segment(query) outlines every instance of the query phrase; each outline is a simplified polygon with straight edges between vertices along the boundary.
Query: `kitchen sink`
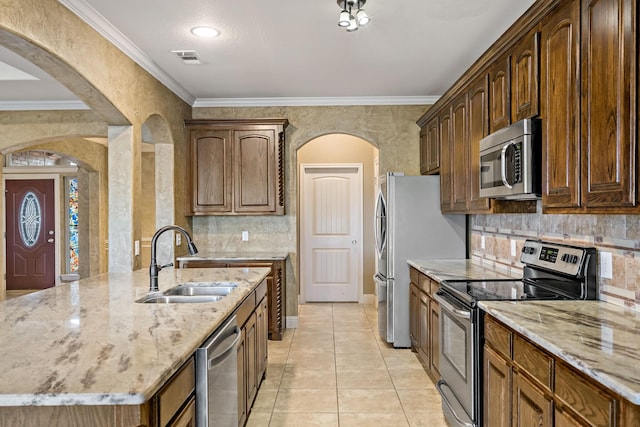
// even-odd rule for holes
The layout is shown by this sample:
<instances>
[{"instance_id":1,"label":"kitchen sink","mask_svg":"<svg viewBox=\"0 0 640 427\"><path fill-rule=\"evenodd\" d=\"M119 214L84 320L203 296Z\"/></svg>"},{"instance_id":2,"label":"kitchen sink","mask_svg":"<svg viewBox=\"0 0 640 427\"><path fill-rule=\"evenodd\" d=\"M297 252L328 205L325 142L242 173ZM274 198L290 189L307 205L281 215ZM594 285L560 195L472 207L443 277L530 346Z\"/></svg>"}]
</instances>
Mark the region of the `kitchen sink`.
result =
<instances>
[{"instance_id":1,"label":"kitchen sink","mask_svg":"<svg viewBox=\"0 0 640 427\"><path fill-rule=\"evenodd\" d=\"M158 304L175 303L206 303L219 301L225 297L221 295L195 295L193 296L179 295L150 294L135 301L139 303L154 303Z\"/></svg>"},{"instance_id":2,"label":"kitchen sink","mask_svg":"<svg viewBox=\"0 0 640 427\"><path fill-rule=\"evenodd\" d=\"M171 288L162 293L155 293L149 294L137 300L138 303L198 303L215 302L222 299L238 287L237 283L233 282L185 282Z\"/></svg>"}]
</instances>

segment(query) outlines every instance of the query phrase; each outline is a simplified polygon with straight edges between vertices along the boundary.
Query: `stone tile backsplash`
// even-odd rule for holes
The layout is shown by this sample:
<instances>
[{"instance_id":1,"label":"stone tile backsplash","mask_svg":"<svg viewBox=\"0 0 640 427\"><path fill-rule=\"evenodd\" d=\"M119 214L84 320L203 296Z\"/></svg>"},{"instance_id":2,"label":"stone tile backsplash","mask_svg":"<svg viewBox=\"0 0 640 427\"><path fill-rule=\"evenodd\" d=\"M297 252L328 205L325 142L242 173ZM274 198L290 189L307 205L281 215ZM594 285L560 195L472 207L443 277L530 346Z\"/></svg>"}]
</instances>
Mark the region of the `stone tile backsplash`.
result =
<instances>
[{"instance_id":1,"label":"stone tile backsplash","mask_svg":"<svg viewBox=\"0 0 640 427\"><path fill-rule=\"evenodd\" d=\"M640 312L640 215L574 215L542 214L539 202L538 212L534 214L517 214L471 215L471 256L473 260L512 272L521 272L523 267L519 260L519 255L525 240L529 238L553 241L585 246L595 246L599 253L608 252L612 254L613 268L612 278L602 278L598 259L599 296L602 300ZM511 256L511 243L514 239L516 246L516 256Z\"/></svg>"}]
</instances>

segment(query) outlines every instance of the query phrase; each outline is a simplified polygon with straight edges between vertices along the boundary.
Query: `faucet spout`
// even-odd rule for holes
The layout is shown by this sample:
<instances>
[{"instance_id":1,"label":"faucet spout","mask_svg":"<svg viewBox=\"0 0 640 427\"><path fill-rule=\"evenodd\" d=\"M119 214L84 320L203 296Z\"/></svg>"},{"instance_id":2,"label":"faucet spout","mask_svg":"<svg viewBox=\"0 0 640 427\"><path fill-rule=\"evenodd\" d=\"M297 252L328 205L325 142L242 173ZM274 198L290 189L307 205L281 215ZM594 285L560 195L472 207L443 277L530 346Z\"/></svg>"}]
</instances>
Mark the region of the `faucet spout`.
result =
<instances>
[{"instance_id":1,"label":"faucet spout","mask_svg":"<svg viewBox=\"0 0 640 427\"><path fill-rule=\"evenodd\" d=\"M158 283L158 273L164 267L158 265L156 253L157 245L157 241L160 235L167 231L174 230L180 232L185 238L187 242L187 247L190 255L194 255L198 253L197 248L190 235L184 228L176 225L167 225L157 230L154 235L151 242L151 260L149 269L150 281L150 292L155 292L159 290Z\"/></svg>"}]
</instances>

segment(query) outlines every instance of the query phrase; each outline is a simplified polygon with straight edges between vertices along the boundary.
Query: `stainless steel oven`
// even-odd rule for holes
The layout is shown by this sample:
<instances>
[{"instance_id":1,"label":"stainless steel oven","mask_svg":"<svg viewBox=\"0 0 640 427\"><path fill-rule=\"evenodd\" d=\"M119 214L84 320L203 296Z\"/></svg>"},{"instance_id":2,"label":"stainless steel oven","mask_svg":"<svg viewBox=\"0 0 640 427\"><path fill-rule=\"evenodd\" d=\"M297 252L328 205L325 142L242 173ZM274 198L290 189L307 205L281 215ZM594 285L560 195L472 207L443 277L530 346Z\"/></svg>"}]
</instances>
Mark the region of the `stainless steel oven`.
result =
<instances>
[{"instance_id":1,"label":"stainless steel oven","mask_svg":"<svg viewBox=\"0 0 640 427\"><path fill-rule=\"evenodd\" d=\"M479 196L484 197L514 199L533 199L541 196L541 140L539 119L525 119L497 131L484 138L480 142L480 187Z\"/></svg>"},{"instance_id":2,"label":"stainless steel oven","mask_svg":"<svg viewBox=\"0 0 640 427\"><path fill-rule=\"evenodd\" d=\"M536 300L597 299L596 266L596 249L535 240L526 240L520 260L524 264L523 278L518 280L444 280L434 297L440 304L439 326L440 338L439 369L441 377L436 386L442 397L443 412L452 427L474 427L483 426L482 364L483 334L483 311L476 306L479 300L508 300L513 301Z\"/></svg>"}]
</instances>

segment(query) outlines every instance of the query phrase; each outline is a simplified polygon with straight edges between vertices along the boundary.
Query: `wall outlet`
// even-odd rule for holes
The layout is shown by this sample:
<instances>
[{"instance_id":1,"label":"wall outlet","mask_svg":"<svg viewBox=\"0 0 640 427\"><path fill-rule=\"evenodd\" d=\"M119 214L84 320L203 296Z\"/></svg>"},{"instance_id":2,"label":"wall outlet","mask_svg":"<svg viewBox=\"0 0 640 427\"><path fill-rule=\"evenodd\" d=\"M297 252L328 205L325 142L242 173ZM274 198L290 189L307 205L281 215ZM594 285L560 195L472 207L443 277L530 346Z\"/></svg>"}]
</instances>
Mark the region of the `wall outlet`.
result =
<instances>
[{"instance_id":1,"label":"wall outlet","mask_svg":"<svg viewBox=\"0 0 640 427\"><path fill-rule=\"evenodd\" d=\"M139 256L140 254L140 242L139 240L135 240L134 243L134 254L135 256Z\"/></svg>"},{"instance_id":2,"label":"wall outlet","mask_svg":"<svg viewBox=\"0 0 640 427\"><path fill-rule=\"evenodd\" d=\"M511 256L513 257L517 256L517 253L516 240L510 240L511 248Z\"/></svg>"},{"instance_id":3,"label":"wall outlet","mask_svg":"<svg viewBox=\"0 0 640 427\"><path fill-rule=\"evenodd\" d=\"M600 260L600 274L601 278L608 279L612 279L612 254L609 252L599 252Z\"/></svg>"},{"instance_id":4,"label":"wall outlet","mask_svg":"<svg viewBox=\"0 0 640 427\"><path fill-rule=\"evenodd\" d=\"M175 242L176 246L181 246L182 240L182 235L179 233L178 232L175 236Z\"/></svg>"},{"instance_id":5,"label":"wall outlet","mask_svg":"<svg viewBox=\"0 0 640 427\"><path fill-rule=\"evenodd\" d=\"M249 240L249 238L248 231L242 231L242 241L246 241L245 242Z\"/></svg>"},{"instance_id":6,"label":"wall outlet","mask_svg":"<svg viewBox=\"0 0 640 427\"><path fill-rule=\"evenodd\" d=\"M480 243L481 249L485 249L485 237L483 234L481 237Z\"/></svg>"}]
</instances>

